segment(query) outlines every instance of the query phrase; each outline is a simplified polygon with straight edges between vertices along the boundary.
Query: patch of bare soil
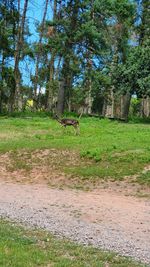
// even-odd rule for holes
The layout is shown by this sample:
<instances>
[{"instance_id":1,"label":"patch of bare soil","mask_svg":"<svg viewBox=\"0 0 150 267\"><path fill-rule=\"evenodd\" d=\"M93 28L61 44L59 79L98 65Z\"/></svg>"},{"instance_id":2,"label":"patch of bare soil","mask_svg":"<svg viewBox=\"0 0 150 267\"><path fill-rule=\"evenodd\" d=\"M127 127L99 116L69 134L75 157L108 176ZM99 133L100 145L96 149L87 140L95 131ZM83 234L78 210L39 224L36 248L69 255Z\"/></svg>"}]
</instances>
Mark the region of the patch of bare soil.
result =
<instances>
[{"instance_id":1,"label":"patch of bare soil","mask_svg":"<svg viewBox=\"0 0 150 267\"><path fill-rule=\"evenodd\" d=\"M61 186L61 180L63 185L65 181L65 177L70 177L64 175L63 168L70 164L74 165L79 164L79 158L76 154L69 151L64 151L52 149L44 149L46 150L25 151L27 150L9 152L4 154L0 155L0 178L1 180L17 182L24 183L47 183L52 186L57 184Z\"/></svg>"},{"instance_id":2,"label":"patch of bare soil","mask_svg":"<svg viewBox=\"0 0 150 267\"><path fill-rule=\"evenodd\" d=\"M93 179L83 179L64 172L65 168L72 166L81 166L87 164L91 164L91 162L83 159L81 160L80 156L75 152L68 150L44 149L42 150L28 151L26 150L9 152L0 155L0 181L10 182L14 182L26 184L28 183L33 184L47 184L52 187L63 188L73 188L87 190L103 189L108 192L116 192L121 193L125 195L134 195L142 197L146 197L150 196L150 188L143 185L137 185L136 180L137 176L127 177L122 181L113 181L109 180L107 181L99 179L91 180ZM142 172L146 172L150 167L146 166Z\"/></svg>"}]
</instances>

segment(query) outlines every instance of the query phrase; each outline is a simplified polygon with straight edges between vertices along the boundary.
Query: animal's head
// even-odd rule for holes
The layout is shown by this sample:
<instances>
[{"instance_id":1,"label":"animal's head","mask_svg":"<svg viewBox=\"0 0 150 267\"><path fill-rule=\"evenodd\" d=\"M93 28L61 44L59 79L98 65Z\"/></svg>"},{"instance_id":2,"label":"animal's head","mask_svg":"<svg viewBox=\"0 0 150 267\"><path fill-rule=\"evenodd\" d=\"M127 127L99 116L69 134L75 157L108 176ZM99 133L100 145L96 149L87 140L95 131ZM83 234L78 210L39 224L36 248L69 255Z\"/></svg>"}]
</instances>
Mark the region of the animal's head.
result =
<instances>
[{"instance_id":1,"label":"animal's head","mask_svg":"<svg viewBox=\"0 0 150 267\"><path fill-rule=\"evenodd\" d=\"M54 119L58 119L58 115L56 114L54 114L53 117Z\"/></svg>"},{"instance_id":2,"label":"animal's head","mask_svg":"<svg viewBox=\"0 0 150 267\"><path fill-rule=\"evenodd\" d=\"M60 122L60 117L56 114L54 114L53 118Z\"/></svg>"}]
</instances>

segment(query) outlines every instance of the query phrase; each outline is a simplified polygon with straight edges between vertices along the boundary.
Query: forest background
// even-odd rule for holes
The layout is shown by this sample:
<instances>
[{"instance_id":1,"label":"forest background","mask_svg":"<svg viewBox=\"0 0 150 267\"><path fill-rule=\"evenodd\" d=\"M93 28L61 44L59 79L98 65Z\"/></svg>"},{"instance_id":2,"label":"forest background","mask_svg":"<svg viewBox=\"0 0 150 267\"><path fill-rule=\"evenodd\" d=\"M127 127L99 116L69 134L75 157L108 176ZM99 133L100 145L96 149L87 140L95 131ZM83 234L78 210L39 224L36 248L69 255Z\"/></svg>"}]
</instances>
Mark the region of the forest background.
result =
<instances>
[{"instance_id":1,"label":"forest background","mask_svg":"<svg viewBox=\"0 0 150 267\"><path fill-rule=\"evenodd\" d=\"M150 3L146 0L94 0L90 1L86 0L42 0L38 1L20 0L3 0L0 4L0 82L0 113L12 113L16 111L23 111L27 110L36 111L45 111L62 115L65 111L88 114L97 114L100 116L127 120L130 112L131 116L149 117L150 113L150 101L149 97L150 91Z\"/></svg>"}]
</instances>

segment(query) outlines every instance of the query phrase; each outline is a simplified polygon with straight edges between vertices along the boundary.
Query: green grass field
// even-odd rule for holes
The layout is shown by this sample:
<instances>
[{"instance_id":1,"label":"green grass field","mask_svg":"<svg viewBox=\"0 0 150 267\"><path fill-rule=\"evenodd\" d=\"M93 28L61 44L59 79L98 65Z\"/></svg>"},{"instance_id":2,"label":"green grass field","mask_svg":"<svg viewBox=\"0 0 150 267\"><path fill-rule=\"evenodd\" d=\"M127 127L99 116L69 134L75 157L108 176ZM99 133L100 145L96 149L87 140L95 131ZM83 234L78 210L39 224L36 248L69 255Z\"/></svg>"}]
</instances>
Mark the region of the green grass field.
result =
<instances>
[{"instance_id":1,"label":"green grass field","mask_svg":"<svg viewBox=\"0 0 150 267\"><path fill-rule=\"evenodd\" d=\"M13 118L0 117L0 154L4 153L8 151L15 151L14 154L23 149L27 150L29 153L34 150L47 148L49 149L54 148L60 151L70 150L70 153L76 153L80 159L77 165L70 161L68 165L65 156L63 162L61 158L61 167L63 171L72 175L80 177L85 180L108 179L120 180L127 176L138 174L137 182L147 185L150 185L150 172L143 174L142 172L144 167L150 164L150 124L134 123L121 123L114 121L113 122L106 119L88 118L82 118L80 121L80 136L75 136L73 128L62 129L58 122L47 117ZM20 164L18 161L18 168L25 168L25 161L20 159Z\"/></svg>"},{"instance_id":2,"label":"green grass field","mask_svg":"<svg viewBox=\"0 0 150 267\"><path fill-rule=\"evenodd\" d=\"M64 240L58 240L48 233L43 231L33 230L25 230L25 229L0 220L0 267L38 267L36 266L48 267L105 267L107 262L109 267L142 267L146 266L141 264L133 262L129 259L124 257L120 257L114 253L103 252L97 249L89 247L84 247L80 245L76 245L75 243Z\"/></svg>"}]
</instances>

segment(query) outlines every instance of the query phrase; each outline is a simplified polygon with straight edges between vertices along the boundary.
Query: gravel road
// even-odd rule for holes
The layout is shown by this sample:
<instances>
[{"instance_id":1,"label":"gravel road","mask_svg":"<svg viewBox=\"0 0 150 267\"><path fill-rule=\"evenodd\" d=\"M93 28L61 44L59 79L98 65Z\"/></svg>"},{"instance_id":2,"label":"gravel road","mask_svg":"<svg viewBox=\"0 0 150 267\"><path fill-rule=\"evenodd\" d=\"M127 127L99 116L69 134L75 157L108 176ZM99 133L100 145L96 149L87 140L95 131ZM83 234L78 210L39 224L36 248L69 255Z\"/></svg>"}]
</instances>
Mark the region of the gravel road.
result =
<instances>
[{"instance_id":1,"label":"gravel road","mask_svg":"<svg viewBox=\"0 0 150 267\"><path fill-rule=\"evenodd\" d=\"M48 188L46 185L25 185L6 183L2 182L0 185L0 217L9 218L16 221L22 222L28 225L44 228L57 235L65 237L83 244L89 244L101 248L117 252L122 255L129 256L137 260L139 260L150 265L150 200L140 199L102 190L90 192L85 192L70 190L61 190Z\"/></svg>"}]
</instances>

